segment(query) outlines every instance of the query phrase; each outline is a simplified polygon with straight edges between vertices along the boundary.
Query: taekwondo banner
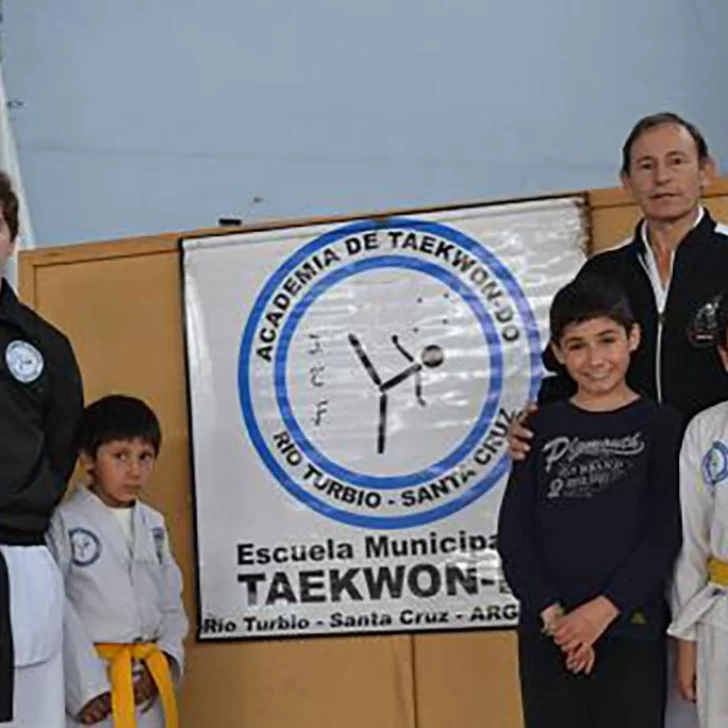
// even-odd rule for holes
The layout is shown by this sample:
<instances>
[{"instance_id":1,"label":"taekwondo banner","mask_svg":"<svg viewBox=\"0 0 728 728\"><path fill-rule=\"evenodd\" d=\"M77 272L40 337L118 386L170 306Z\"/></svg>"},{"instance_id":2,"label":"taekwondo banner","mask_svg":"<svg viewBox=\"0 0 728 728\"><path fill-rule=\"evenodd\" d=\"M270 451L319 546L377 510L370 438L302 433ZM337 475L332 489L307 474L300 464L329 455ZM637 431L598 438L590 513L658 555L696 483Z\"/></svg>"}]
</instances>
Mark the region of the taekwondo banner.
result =
<instances>
[{"instance_id":1,"label":"taekwondo banner","mask_svg":"<svg viewBox=\"0 0 728 728\"><path fill-rule=\"evenodd\" d=\"M519 608L503 580L496 548L497 514L509 466L505 436L509 422L537 393L542 375L541 352L547 341L548 307L555 291L573 277L584 260L585 228L581 198L562 198L273 230L183 241L187 353L190 382L198 566L200 639L241 639L330 634L513 627Z\"/></svg>"}]
</instances>

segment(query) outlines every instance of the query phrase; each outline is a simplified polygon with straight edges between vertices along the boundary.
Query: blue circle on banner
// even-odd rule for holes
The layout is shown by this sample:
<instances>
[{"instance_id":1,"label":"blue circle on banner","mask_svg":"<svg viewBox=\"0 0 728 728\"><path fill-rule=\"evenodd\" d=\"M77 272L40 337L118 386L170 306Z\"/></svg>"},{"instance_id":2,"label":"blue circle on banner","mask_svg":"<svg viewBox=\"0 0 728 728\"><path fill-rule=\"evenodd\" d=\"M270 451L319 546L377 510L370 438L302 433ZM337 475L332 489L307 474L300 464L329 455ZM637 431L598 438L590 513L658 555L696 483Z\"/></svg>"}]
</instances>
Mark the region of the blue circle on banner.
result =
<instances>
[{"instance_id":1,"label":"blue circle on banner","mask_svg":"<svg viewBox=\"0 0 728 728\"><path fill-rule=\"evenodd\" d=\"M491 318L482 303L463 282L451 273L434 264L405 256L385 255L358 261L341 267L315 284L292 311L282 331L275 361L276 396L283 420L301 451L316 465L332 475L354 485L377 489L394 489L417 485L436 478L456 466L472 449L487 429L497 410L502 387L502 357L500 340ZM477 421L461 444L444 458L425 469L408 475L378 477L352 471L339 465L328 458L310 442L296 419L290 404L286 371L289 346L295 330L311 304L329 288L354 275L377 268L387 268L415 270L438 279L465 300L478 320L489 351L491 376L489 390Z\"/></svg>"},{"instance_id":2,"label":"blue circle on banner","mask_svg":"<svg viewBox=\"0 0 728 728\"><path fill-rule=\"evenodd\" d=\"M343 265L313 284L289 314L282 329L275 354L273 379L275 395L281 418L297 446L308 459L324 471L353 485L382 491L414 486L433 479L457 466L476 446L491 424L498 409L503 383L503 363L500 339L492 320L475 289L444 267L406 255L376 255ZM286 363L291 342L299 324L312 304L331 287L351 277L378 268L411 270L437 279L464 300L477 320L488 350L491 375L485 400L475 423L461 442L444 457L426 468L408 474L382 477L353 471L331 460L310 441L294 415L289 396ZM452 514L477 499L495 485L508 469L509 459L506 452L494 463L483 477L448 502L420 512L391 516L370 515L343 510L319 498L301 486L277 460L258 423L254 408L249 371L257 331L269 303L279 287L300 264L318 251L348 236L379 230L406 230L438 236L459 246L485 265L506 291L517 310L527 338L529 371L528 401L535 399L541 377L541 346L537 323L529 304L516 279L497 257L472 238L443 224L398 218L391 218L381 221L362 221L340 227L323 234L296 251L271 276L256 299L242 335L238 365L238 388L243 418L253 446L273 476L290 494L309 507L325 516L349 525L379 529L407 528L432 522Z\"/></svg>"}]
</instances>

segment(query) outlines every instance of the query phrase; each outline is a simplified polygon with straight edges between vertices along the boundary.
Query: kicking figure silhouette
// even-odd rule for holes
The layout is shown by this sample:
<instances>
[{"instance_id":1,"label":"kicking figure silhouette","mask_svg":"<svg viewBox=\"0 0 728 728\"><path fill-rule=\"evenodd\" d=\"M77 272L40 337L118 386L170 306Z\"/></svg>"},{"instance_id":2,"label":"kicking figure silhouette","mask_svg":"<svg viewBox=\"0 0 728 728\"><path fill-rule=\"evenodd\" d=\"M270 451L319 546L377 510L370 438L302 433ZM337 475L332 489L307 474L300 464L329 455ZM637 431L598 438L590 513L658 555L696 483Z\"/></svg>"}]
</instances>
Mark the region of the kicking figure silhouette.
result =
<instances>
[{"instance_id":1,"label":"kicking figure silhouette","mask_svg":"<svg viewBox=\"0 0 728 728\"><path fill-rule=\"evenodd\" d=\"M392 343L401 354L409 361L410 365L398 374L385 381L382 380L364 349L359 339L353 334L349 334L349 341L365 370L379 391L379 417L377 443L377 453L383 454L386 447L388 392L395 387L410 378L414 376L414 392L418 403L423 407L427 404L422 395L422 379L421 374L423 367L436 368L444 362L445 356L444 350L439 345L428 345L422 351L418 362L401 344L397 335L391 337Z\"/></svg>"}]
</instances>

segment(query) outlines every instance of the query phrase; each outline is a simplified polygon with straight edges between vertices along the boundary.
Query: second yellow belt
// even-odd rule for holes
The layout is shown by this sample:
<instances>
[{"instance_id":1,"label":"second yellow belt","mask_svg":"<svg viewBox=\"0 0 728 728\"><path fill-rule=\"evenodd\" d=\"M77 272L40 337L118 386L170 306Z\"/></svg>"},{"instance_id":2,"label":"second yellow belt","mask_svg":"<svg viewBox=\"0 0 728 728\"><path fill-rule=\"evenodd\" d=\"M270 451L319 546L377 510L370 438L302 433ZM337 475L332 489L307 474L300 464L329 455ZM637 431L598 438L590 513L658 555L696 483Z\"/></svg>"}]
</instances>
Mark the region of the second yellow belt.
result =
<instances>
[{"instance_id":1,"label":"second yellow belt","mask_svg":"<svg viewBox=\"0 0 728 728\"><path fill-rule=\"evenodd\" d=\"M719 559L715 557L711 557L708 561L708 572L709 580L715 584L722 587L728 588L728 562Z\"/></svg>"}]
</instances>

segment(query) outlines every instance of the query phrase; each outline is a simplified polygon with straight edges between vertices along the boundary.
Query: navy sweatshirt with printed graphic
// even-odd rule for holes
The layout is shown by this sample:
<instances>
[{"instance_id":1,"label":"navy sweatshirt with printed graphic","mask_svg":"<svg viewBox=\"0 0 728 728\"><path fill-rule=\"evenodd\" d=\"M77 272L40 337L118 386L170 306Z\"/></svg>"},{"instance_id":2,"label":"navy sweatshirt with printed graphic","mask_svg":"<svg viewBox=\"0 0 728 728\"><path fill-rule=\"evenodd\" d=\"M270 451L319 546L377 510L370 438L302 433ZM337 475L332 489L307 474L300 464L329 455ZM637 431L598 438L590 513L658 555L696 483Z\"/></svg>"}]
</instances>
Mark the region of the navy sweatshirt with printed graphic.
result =
<instances>
[{"instance_id":1,"label":"navy sweatshirt with printed graphic","mask_svg":"<svg viewBox=\"0 0 728 728\"><path fill-rule=\"evenodd\" d=\"M540 611L557 602L568 611L600 595L607 597L621 612L605 634L654 639L664 634L667 623L665 584L678 551L681 538L678 481L678 459L681 425L678 413L645 397L612 412L588 412L565 400L544 406L530 418L535 437L528 457L512 469L500 511L497 542L506 578L521 606L521 629L541 629Z\"/></svg>"}]
</instances>

